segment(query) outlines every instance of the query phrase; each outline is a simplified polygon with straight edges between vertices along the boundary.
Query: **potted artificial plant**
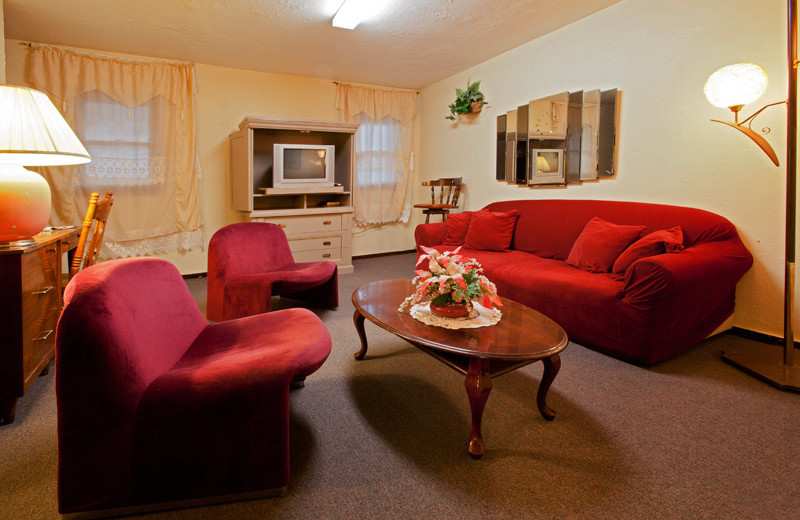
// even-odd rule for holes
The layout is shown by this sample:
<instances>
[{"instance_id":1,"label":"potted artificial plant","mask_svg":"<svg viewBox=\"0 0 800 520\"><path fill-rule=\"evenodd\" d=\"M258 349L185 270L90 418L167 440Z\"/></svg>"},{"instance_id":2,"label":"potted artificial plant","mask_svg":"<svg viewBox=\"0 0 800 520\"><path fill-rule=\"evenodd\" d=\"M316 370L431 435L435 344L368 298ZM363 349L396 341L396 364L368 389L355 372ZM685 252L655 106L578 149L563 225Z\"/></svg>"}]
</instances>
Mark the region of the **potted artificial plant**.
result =
<instances>
[{"instance_id":1,"label":"potted artificial plant","mask_svg":"<svg viewBox=\"0 0 800 520\"><path fill-rule=\"evenodd\" d=\"M454 102L449 105L450 113L445 119L455 120L457 115L472 113L477 113L481 111L483 106L488 103L484 99L484 95L480 90L480 80L472 83L468 81L466 90L456 88L456 98Z\"/></svg>"}]
</instances>

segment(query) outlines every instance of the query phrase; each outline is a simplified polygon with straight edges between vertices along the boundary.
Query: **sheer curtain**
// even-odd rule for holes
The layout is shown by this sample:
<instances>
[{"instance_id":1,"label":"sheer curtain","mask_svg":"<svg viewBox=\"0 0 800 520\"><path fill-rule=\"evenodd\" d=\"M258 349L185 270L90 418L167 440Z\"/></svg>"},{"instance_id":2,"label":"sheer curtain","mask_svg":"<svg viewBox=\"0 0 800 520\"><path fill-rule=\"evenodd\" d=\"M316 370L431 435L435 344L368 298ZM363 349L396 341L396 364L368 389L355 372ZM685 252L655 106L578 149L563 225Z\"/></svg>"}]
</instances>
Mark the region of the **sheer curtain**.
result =
<instances>
[{"instance_id":1,"label":"sheer curtain","mask_svg":"<svg viewBox=\"0 0 800 520\"><path fill-rule=\"evenodd\" d=\"M410 205L407 197L412 168L412 152L413 126L417 109L417 92L383 90L337 83L336 107L341 120L358 122L360 126L356 134L356 177L353 190L355 224L359 226L377 225L400 221L407 222L410 210Z\"/></svg>"},{"instance_id":2,"label":"sheer curtain","mask_svg":"<svg viewBox=\"0 0 800 520\"><path fill-rule=\"evenodd\" d=\"M53 192L51 225L81 224L91 192L114 191L115 203L107 228L102 252L105 257L135 256L203 247L203 223L198 197L201 176L196 147L194 94L195 90L194 69L192 65L166 62L136 62L91 55L56 47L34 45L30 55L30 80L36 88L47 93L62 112L94 159L86 165L41 169Z\"/></svg>"}]
</instances>

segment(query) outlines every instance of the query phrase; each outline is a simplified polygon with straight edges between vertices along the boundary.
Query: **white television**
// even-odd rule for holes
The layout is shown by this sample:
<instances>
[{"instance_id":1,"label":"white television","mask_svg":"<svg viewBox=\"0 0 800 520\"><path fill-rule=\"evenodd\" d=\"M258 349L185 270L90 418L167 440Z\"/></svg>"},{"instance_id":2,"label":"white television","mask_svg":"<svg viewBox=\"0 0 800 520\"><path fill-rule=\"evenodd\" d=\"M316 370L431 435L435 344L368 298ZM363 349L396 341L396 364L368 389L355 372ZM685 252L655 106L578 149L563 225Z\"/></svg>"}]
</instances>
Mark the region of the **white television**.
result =
<instances>
[{"instance_id":1,"label":"white television","mask_svg":"<svg viewBox=\"0 0 800 520\"><path fill-rule=\"evenodd\" d=\"M273 144L273 188L293 188L330 187L334 186L335 145L284 144Z\"/></svg>"}]
</instances>

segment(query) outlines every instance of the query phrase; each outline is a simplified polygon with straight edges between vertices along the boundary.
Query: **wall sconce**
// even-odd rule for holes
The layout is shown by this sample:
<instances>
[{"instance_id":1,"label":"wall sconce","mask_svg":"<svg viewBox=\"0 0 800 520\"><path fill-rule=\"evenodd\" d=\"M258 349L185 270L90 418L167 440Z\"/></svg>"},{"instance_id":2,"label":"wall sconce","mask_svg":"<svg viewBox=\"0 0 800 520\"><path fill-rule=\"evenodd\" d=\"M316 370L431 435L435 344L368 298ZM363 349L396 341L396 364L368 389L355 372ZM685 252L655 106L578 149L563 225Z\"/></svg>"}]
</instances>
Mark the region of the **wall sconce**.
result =
<instances>
[{"instance_id":1,"label":"wall sconce","mask_svg":"<svg viewBox=\"0 0 800 520\"><path fill-rule=\"evenodd\" d=\"M766 73L757 65L749 63L727 66L710 76L704 90L710 102L716 106L729 108L735 113L734 122L721 122L739 130L749 137L765 151L775 165L780 165L775 152L766 140L750 128L753 119L767 107L785 103L787 108L786 198L785 215L785 253L783 331L782 348L772 345L763 345L759 347L725 348L722 354L723 360L747 373L783 390L800 392L800 365L795 364L795 354L793 324L796 240L797 144L797 70L798 66L797 51L798 31L797 22L797 0L787 0L788 14L788 100L766 105L740 123L738 119L738 113L744 104L754 101L762 94L767 82Z\"/></svg>"},{"instance_id":2,"label":"wall sconce","mask_svg":"<svg viewBox=\"0 0 800 520\"><path fill-rule=\"evenodd\" d=\"M704 93L711 104L717 107L730 109L734 114L734 122L730 122L712 119L712 121L728 125L742 132L755 142L769 157L775 165L780 166L776 153L768 142L751 128L752 120L769 106L786 103L786 101L777 102L766 105L741 122L738 121L739 112L744 105L756 100L762 95L768 83L768 78L764 69L759 65L752 63L740 63L721 68L709 76L704 88ZM765 127L764 132L768 133L769 129Z\"/></svg>"}]
</instances>

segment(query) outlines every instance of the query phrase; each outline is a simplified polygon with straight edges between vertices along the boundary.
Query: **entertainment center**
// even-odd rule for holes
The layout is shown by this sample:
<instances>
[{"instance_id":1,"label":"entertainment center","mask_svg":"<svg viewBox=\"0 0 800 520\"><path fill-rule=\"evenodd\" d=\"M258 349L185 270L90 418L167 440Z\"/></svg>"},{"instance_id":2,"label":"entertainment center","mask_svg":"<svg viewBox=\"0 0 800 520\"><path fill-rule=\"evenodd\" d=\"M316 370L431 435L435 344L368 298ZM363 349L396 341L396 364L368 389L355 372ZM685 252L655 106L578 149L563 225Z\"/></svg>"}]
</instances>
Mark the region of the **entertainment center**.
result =
<instances>
[{"instance_id":1,"label":"entertainment center","mask_svg":"<svg viewBox=\"0 0 800 520\"><path fill-rule=\"evenodd\" d=\"M239 130L230 134L230 171L232 208L246 213L249 221L274 223L282 227L287 235L292 253L296 262L327 260L337 261L339 274L352 272L352 189L355 166L355 146L354 137L358 123L327 121L293 120L246 116L239 125ZM275 160L275 153L284 155ZM314 161L315 153L320 160Z\"/></svg>"}]
</instances>

